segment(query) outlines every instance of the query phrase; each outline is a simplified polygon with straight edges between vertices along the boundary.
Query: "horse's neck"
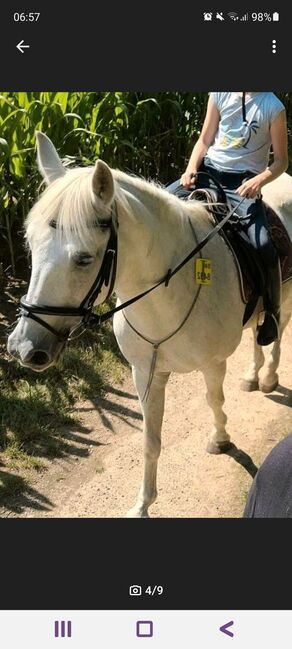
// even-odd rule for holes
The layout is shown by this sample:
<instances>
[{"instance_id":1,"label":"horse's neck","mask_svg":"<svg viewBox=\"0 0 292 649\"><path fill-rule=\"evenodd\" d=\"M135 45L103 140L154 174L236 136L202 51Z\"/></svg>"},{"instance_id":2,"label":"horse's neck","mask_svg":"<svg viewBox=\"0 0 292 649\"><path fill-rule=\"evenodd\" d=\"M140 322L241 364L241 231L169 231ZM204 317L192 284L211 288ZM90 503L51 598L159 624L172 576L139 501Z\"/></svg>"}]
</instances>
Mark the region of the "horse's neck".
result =
<instances>
[{"instance_id":1,"label":"horse's neck","mask_svg":"<svg viewBox=\"0 0 292 649\"><path fill-rule=\"evenodd\" d=\"M183 208L176 210L170 206L166 197L165 204L162 198L135 189L135 196L129 191L123 190L130 208L131 215L123 209L119 219L119 243L118 270L116 288L117 295L123 300L127 299L133 295L134 291L142 291L159 281L176 260L180 260L186 249L187 240L185 234L188 219L182 217Z\"/></svg>"}]
</instances>

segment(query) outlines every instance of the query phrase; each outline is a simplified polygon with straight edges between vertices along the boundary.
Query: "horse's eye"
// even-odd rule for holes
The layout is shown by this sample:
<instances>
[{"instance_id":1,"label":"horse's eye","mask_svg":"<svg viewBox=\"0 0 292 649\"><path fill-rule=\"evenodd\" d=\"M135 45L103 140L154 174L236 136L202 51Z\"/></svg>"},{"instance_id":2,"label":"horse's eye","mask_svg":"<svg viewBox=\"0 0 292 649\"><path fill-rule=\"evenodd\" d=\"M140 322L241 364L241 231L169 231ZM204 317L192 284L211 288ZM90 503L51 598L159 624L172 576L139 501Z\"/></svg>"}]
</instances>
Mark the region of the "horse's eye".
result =
<instances>
[{"instance_id":1,"label":"horse's eye","mask_svg":"<svg viewBox=\"0 0 292 649\"><path fill-rule=\"evenodd\" d=\"M91 264L93 260L93 257L87 253L86 252L82 252L80 253L76 253L73 258L75 265L82 267L87 266Z\"/></svg>"}]
</instances>

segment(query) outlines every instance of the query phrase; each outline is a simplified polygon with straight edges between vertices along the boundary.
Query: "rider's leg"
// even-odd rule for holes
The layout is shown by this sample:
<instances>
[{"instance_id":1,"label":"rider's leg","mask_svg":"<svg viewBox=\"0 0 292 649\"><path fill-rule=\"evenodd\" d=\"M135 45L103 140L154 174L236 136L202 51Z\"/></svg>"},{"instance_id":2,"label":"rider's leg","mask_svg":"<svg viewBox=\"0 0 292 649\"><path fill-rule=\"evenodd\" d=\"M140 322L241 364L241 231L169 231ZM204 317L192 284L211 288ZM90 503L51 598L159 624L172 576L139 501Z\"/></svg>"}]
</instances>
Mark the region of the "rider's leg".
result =
<instances>
[{"instance_id":1,"label":"rider's leg","mask_svg":"<svg viewBox=\"0 0 292 649\"><path fill-rule=\"evenodd\" d=\"M262 257L265 274L265 280L258 278L263 296L265 315L264 321L258 332L257 341L261 346L270 344L279 338L279 331L281 296L281 272L278 254L269 236L265 208L261 199L252 199L246 198L242 204L242 197L234 191L242 183L244 174L232 174L220 173L215 169L211 169L212 173L220 182L232 205L240 204L236 211L239 218L244 217L244 230L241 236L247 238L253 247ZM205 178L197 178L195 187L183 188L179 180L165 188L181 198L188 198L194 188L201 186L212 186L212 181L206 182ZM210 171L209 165L201 167L206 171Z\"/></svg>"},{"instance_id":2,"label":"rider's leg","mask_svg":"<svg viewBox=\"0 0 292 649\"><path fill-rule=\"evenodd\" d=\"M175 194L178 189L179 188L181 183L180 184L180 179L177 180L167 185L165 185L165 189L170 193L174 193Z\"/></svg>"},{"instance_id":3,"label":"rider's leg","mask_svg":"<svg viewBox=\"0 0 292 649\"><path fill-rule=\"evenodd\" d=\"M265 208L261 199L257 199L248 207L248 214L250 214L250 220L247 232L250 240L254 248L258 250L264 264L266 280L263 293L263 298L265 314L265 318L263 323L258 332L257 341L259 345L268 345L279 338L279 330L281 299L281 272L278 254L270 238L268 230Z\"/></svg>"}]
</instances>

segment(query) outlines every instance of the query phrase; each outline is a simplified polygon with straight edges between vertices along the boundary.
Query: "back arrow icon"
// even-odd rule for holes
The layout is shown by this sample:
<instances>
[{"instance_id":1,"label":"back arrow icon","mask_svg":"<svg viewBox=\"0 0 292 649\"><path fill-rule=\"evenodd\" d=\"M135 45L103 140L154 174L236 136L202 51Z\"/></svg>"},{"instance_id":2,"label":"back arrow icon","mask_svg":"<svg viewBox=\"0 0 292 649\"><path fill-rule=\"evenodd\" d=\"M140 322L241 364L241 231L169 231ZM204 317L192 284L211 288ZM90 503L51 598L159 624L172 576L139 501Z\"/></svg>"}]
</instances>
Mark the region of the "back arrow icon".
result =
<instances>
[{"instance_id":1,"label":"back arrow icon","mask_svg":"<svg viewBox=\"0 0 292 649\"><path fill-rule=\"evenodd\" d=\"M18 46L16 46L18 50L22 53L24 53L24 48L30 48L30 45L28 45L24 44L24 40L22 40L16 45Z\"/></svg>"},{"instance_id":2,"label":"back arrow icon","mask_svg":"<svg viewBox=\"0 0 292 649\"><path fill-rule=\"evenodd\" d=\"M233 633L227 629L234 624L234 621L229 621L231 622L225 623L225 624L221 626L219 630L227 635L231 637L234 637L234 633Z\"/></svg>"}]
</instances>

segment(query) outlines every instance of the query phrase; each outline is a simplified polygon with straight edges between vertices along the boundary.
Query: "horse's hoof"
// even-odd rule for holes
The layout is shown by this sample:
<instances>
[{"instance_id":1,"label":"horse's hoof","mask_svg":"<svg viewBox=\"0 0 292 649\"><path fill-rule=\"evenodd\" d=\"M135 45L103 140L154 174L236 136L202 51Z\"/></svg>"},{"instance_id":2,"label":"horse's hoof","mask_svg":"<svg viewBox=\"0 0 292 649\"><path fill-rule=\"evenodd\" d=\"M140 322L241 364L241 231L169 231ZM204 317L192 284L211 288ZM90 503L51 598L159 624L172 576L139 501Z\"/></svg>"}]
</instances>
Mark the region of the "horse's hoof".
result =
<instances>
[{"instance_id":1,"label":"horse's hoof","mask_svg":"<svg viewBox=\"0 0 292 649\"><path fill-rule=\"evenodd\" d=\"M265 384L264 383L259 386L261 391L266 394L273 392L277 387L278 385L278 380L276 380L273 384L269 385Z\"/></svg>"},{"instance_id":2,"label":"horse's hoof","mask_svg":"<svg viewBox=\"0 0 292 649\"><path fill-rule=\"evenodd\" d=\"M233 446L231 442L229 441L218 443L211 441L207 444L207 449L206 449L209 454L223 454L229 451L232 447Z\"/></svg>"},{"instance_id":3,"label":"horse's hoof","mask_svg":"<svg viewBox=\"0 0 292 649\"><path fill-rule=\"evenodd\" d=\"M126 518L149 518L149 515L147 509L139 507L132 507L126 514Z\"/></svg>"},{"instance_id":4,"label":"horse's hoof","mask_svg":"<svg viewBox=\"0 0 292 649\"><path fill-rule=\"evenodd\" d=\"M259 390L259 385L258 381L252 381L243 379L241 382L240 386L241 390L248 392L256 391Z\"/></svg>"}]
</instances>

